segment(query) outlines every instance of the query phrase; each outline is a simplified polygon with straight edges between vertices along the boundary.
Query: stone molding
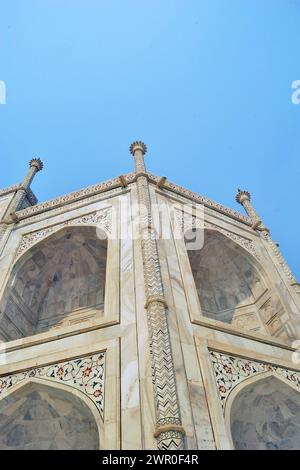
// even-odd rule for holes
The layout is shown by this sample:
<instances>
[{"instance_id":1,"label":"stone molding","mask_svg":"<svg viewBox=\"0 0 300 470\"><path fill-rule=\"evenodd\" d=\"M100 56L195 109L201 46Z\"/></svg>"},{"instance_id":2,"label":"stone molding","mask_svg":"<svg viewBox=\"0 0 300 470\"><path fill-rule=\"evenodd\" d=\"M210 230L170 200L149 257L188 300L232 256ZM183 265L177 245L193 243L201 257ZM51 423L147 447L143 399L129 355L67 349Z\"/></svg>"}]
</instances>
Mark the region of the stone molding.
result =
<instances>
[{"instance_id":1,"label":"stone molding","mask_svg":"<svg viewBox=\"0 0 300 470\"><path fill-rule=\"evenodd\" d=\"M71 387L84 393L95 405L103 420L104 414L105 370L106 353L102 352L94 355L75 359L42 367L32 368L18 373L0 377L0 400L2 394L8 391L13 390L15 386L26 380L35 378L58 383Z\"/></svg>"},{"instance_id":2,"label":"stone molding","mask_svg":"<svg viewBox=\"0 0 300 470\"><path fill-rule=\"evenodd\" d=\"M270 236L268 232L263 232L262 237L265 241L269 250L270 255L273 260L281 269L288 282L298 295L300 295L299 285L297 280L281 253L278 247L274 242Z\"/></svg>"},{"instance_id":3,"label":"stone molding","mask_svg":"<svg viewBox=\"0 0 300 470\"><path fill-rule=\"evenodd\" d=\"M19 220L56 208L60 207L64 205L72 203L91 196L117 188L122 187L120 182L119 177L88 187L68 194L36 205L30 208L17 212L16 214ZM134 181L135 173L131 173L123 176L125 177L128 184Z\"/></svg>"},{"instance_id":4,"label":"stone molding","mask_svg":"<svg viewBox=\"0 0 300 470\"><path fill-rule=\"evenodd\" d=\"M20 183L18 184L12 185L6 188L2 189L0 189L0 196L2 196L8 194L12 192L16 192L17 190L22 189L22 184Z\"/></svg>"},{"instance_id":5,"label":"stone molding","mask_svg":"<svg viewBox=\"0 0 300 470\"><path fill-rule=\"evenodd\" d=\"M164 184L163 191L166 189L192 200L197 203L202 204L216 211L226 215L243 223L250 226L252 225L251 219L232 209L226 207L204 196L198 194L182 187L176 184L166 181ZM152 174L149 174L149 178L151 182L157 183L161 178Z\"/></svg>"},{"instance_id":6,"label":"stone molding","mask_svg":"<svg viewBox=\"0 0 300 470\"><path fill-rule=\"evenodd\" d=\"M48 201L38 204L33 207L28 208L24 210L20 210L16 213L19 220L59 207L63 205L78 201L87 197L101 193L116 188L122 188L123 186L118 177L88 187ZM247 217L232 209L230 209L207 198L184 188L168 181L165 181L162 191L169 191L175 193L196 203L202 204L214 210L230 217L246 225L251 226L252 223L249 217ZM123 176L124 180L127 184L134 183L140 175L136 175L135 173L129 173ZM161 177L152 174L146 173L142 175L151 183L157 184L161 179ZM20 189L21 185L15 185L14 190ZM11 192L13 187L1 191Z\"/></svg>"}]
</instances>

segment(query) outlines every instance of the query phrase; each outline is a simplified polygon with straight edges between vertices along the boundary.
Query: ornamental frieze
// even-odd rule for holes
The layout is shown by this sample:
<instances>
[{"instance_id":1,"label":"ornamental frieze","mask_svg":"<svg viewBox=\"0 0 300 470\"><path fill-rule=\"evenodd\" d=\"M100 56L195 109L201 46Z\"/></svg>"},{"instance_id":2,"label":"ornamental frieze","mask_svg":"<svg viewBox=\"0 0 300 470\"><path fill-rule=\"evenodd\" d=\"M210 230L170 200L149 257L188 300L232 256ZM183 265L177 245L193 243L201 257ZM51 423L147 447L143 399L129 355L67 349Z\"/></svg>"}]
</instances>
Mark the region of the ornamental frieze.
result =
<instances>
[{"instance_id":1,"label":"ornamental frieze","mask_svg":"<svg viewBox=\"0 0 300 470\"><path fill-rule=\"evenodd\" d=\"M111 179L102 183L96 184L88 187L48 201L36 205L21 211L18 211L17 214L18 219L30 217L35 214L39 213L67 204L86 198L86 197L95 195L100 193L120 186L120 181L119 177L117 178ZM135 175L132 173L126 175L127 184L133 181Z\"/></svg>"},{"instance_id":2,"label":"ornamental frieze","mask_svg":"<svg viewBox=\"0 0 300 470\"><path fill-rule=\"evenodd\" d=\"M74 225L94 225L98 227L103 229L107 235L111 235L112 225L112 218L111 207L88 214L82 216L74 219L70 219L61 223L36 231L26 234L23 236L17 250L15 258L17 258L23 254L27 250L37 243L51 234L55 232L64 227Z\"/></svg>"},{"instance_id":3,"label":"ornamental frieze","mask_svg":"<svg viewBox=\"0 0 300 470\"><path fill-rule=\"evenodd\" d=\"M236 211L232 209L226 207L204 196L198 194L168 181L164 182L164 189L171 191L177 194L187 198L199 204L201 204L219 212L224 214L241 222L244 224L251 225L251 221L249 217L247 217ZM159 182L160 178L152 174L149 174L150 181Z\"/></svg>"}]
</instances>

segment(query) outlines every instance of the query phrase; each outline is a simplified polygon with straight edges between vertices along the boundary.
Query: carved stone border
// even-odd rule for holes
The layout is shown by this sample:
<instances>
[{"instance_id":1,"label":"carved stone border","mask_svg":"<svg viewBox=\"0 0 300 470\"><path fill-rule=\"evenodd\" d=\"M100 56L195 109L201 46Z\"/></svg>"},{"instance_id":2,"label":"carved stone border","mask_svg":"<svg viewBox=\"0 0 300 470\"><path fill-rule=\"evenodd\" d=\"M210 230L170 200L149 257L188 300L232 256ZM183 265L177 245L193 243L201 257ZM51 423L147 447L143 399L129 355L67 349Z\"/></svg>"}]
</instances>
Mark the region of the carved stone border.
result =
<instances>
[{"instance_id":1,"label":"carved stone border","mask_svg":"<svg viewBox=\"0 0 300 470\"><path fill-rule=\"evenodd\" d=\"M41 203L17 212L18 219L23 219L61 206L69 203L74 202L99 193L112 190L114 188L122 187L119 176L117 177L98 184L93 185L57 198ZM206 206L221 213L225 214L232 218L241 222L244 224L251 225L251 220L238 212L228 208L205 197L184 188L168 181L166 181L164 185L165 190L175 193L185 198L192 200L196 203L204 204ZM129 173L123 176L124 181L128 184L133 183L136 179L136 173ZM161 178L148 172L147 177L151 183L157 183ZM4 193L10 192L14 187L16 191L21 185L14 185L16 186L6 189Z\"/></svg>"},{"instance_id":2,"label":"carved stone border","mask_svg":"<svg viewBox=\"0 0 300 470\"><path fill-rule=\"evenodd\" d=\"M232 209L226 207L204 196L200 195L185 188L170 182L166 181L164 184L164 189L171 191L191 200L199 204L202 204L216 211L227 215L232 218L250 226L251 226L251 219ZM149 174L150 181L158 182L160 178L153 174Z\"/></svg>"},{"instance_id":3,"label":"carved stone border","mask_svg":"<svg viewBox=\"0 0 300 470\"><path fill-rule=\"evenodd\" d=\"M36 205L31 207L24 210L18 211L16 214L19 219L30 217L33 215L53 209L74 202L87 198L115 188L121 187L120 181L119 177L117 177L106 181L102 183L96 184L80 190L59 197ZM136 176L132 173L126 175L127 183L133 182L135 177Z\"/></svg>"},{"instance_id":4,"label":"carved stone border","mask_svg":"<svg viewBox=\"0 0 300 470\"><path fill-rule=\"evenodd\" d=\"M0 189L0 196L2 196L8 194L12 192L14 192L21 188L23 186L19 183L14 185L13 185L3 189Z\"/></svg>"},{"instance_id":5,"label":"carved stone border","mask_svg":"<svg viewBox=\"0 0 300 470\"><path fill-rule=\"evenodd\" d=\"M67 220L63 222L40 230L26 234L23 236L16 252L15 259L21 256L23 253L25 251L45 238L52 233L53 233L64 227L68 226L77 225L94 225L103 229L107 235L111 235L112 225L112 212L111 207L109 208L101 209L101 210L72 219Z\"/></svg>"},{"instance_id":6,"label":"carved stone border","mask_svg":"<svg viewBox=\"0 0 300 470\"><path fill-rule=\"evenodd\" d=\"M272 239L269 234L265 232L262 235L263 239L266 243L269 250L270 255L273 260L281 269L287 281L294 290L298 296L300 294L300 285L297 280L296 276L294 274L291 270L276 244Z\"/></svg>"},{"instance_id":7,"label":"carved stone border","mask_svg":"<svg viewBox=\"0 0 300 470\"><path fill-rule=\"evenodd\" d=\"M0 398L3 393L11 389L16 385L27 379L36 378L42 379L70 386L80 391L90 398L97 408L103 420L104 412L105 374L105 367L106 353L102 352L97 354L85 357L75 359L42 367L37 367L18 373L0 377Z\"/></svg>"},{"instance_id":8,"label":"carved stone border","mask_svg":"<svg viewBox=\"0 0 300 470\"><path fill-rule=\"evenodd\" d=\"M228 396L235 387L250 377L264 373L271 372L289 381L300 389L300 372L276 366L268 363L246 359L231 355L226 354L210 350L210 356L214 371L219 397L223 411L224 411Z\"/></svg>"}]
</instances>

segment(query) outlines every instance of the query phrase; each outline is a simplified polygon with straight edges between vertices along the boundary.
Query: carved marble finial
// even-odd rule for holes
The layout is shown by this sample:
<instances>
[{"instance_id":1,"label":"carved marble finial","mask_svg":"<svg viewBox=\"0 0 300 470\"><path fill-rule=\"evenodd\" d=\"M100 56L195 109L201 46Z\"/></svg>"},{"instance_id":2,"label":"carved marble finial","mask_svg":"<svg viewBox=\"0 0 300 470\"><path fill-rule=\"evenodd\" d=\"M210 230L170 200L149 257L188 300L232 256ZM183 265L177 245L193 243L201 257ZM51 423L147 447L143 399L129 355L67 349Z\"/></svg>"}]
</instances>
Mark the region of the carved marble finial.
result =
<instances>
[{"instance_id":1,"label":"carved marble finial","mask_svg":"<svg viewBox=\"0 0 300 470\"><path fill-rule=\"evenodd\" d=\"M130 153L134 156L134 154L136 150L140 150L141 151L143 155L145 155L147 151L147 146L141 141L136 141L131 144L129 149Z\"/></svg>"},{"instance_id":2,"label":"carved marble finial","mask_svg":"<svg viewBox=\"0 0 300 470\"><path fill-rule=\"evenodd\" d=\"M29 165L30 167L34 167L38 170L36 171L40 171L42 170L44 165L43 164L43 163L40 158L35 158L31 160L30 159Z\"/></svg>"},{"instance_id":3,"label":"carved marble finial","mask_svg":"<svg viewBox=\"0 0 300 470\"><path fill-rule=\"evenodd\" d=\"M244 191L238 188L238 191L236 197L236 201L241 204L246 200L250 201L251 200L251 196L249 192L248 191Z\"/></svg>"}]
</instances>

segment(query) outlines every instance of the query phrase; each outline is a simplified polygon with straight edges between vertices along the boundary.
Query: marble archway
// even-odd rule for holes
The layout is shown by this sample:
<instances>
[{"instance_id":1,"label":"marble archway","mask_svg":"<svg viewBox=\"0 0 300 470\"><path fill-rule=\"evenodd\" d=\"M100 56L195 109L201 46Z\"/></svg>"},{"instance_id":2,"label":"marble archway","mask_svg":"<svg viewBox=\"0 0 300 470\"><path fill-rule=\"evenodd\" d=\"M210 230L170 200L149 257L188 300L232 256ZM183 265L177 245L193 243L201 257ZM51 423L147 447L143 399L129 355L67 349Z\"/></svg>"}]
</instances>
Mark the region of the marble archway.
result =
<instances>
[{"instance_id":1,"label":"marble archway","mask_svg":"<svg viewBox=\"0 0 300 470\"><path fill-rule=\"evenodd\" d=\"M73 324L103 314L104 307L107 249L107 240L101 239L97 237L96 227L87 226L81 227L75 227L69 226L54 233L32 247L21 257L17 261L12 271L0 304L0 339L6 341L43 332L62 325Z\"/></svg>"},{"instance_id":2,"label":"marble archway","mask_svg":"<svg viewBox=\"0 0 300 470\"><path fill-rule=\"evenodd\" d=\"M255 258L238 244L217 230L204 229L204 243L200 250L188 250L188 255L202 314L206 317L226 323L232 324L237 327L251 331L279 336L286 335L283 324L280 319L285 313L282 303L270 284L261 266Z\"/></svg>"}]
</instances>

